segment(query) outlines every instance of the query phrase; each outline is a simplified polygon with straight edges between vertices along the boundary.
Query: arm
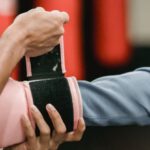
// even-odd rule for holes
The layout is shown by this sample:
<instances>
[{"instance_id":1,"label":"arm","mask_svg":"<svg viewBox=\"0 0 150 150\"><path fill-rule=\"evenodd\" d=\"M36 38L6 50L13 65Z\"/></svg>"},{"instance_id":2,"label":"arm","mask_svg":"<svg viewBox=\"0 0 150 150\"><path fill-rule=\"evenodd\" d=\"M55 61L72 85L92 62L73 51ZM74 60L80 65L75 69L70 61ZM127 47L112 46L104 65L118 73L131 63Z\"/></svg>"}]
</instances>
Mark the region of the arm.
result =
<instances>
[{"instance_id":1,"label":"arm","mask_svg":"<svg viewBox=\"0 0 150 150\"><path fill-rule=\"evenodd\" d=\"M83 100L83 111L85 121L88 126L94 125L98 126L117 125L135 125L133 124L140 125L149 125L150 123L150 68L148 67L146 68L141 68L132 72L120 75L104 77L98 79L91 82L83 81L79 81L79 85L81 93Z\"/></svg>"},{"instance_id":2,"label":"arm","mask_svg":"<svg viewBox=\"0 0 150 150\"><path fill-rule=\"evenodd\" d=\"M0 59L0 94L2 90L10 75L12 71L15 66L23 56L25 52L25 44L24 46L25 38L24 39L23 35L18 35L16 30L13 31L17 33L15 33L9 36L2 36L1 40L0 41L0 48L1 52Z\"/></svg>"},{"instance_id":3,"label":"arm","mask_svg":"<svg viewBox=\"0 0 150 150\"><path fill-rule=\"evenodd\" d=\"M18 16L13 23L4 33L1 38L0 43L0 48L1 52L0 59L0 94L2 90L7 81L10 74L15 66L24 55L35 56L41 55L50 51L54 46L58 44L59 40L62 35L64 31L64 30L63 26L65 22L67 22L69 18L67 14L63 12L55 11L48 12L41 8L36 8Z\"/></svg>"}]
</instances>

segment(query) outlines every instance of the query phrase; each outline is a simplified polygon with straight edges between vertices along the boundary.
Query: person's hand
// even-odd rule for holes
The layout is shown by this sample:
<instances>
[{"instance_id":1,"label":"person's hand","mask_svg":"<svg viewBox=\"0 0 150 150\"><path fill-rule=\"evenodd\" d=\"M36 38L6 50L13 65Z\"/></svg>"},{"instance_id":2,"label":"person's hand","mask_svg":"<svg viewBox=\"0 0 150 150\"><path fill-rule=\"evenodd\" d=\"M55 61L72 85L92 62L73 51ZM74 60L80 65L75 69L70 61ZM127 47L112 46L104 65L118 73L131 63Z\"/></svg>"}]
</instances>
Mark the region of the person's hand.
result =
<instances>
[{"instance_id":1,"label":"person's hand","mask_svg":"<svg viewBox=\"0 0 150 150\"><path fill-rule=\"evenodd\" d=\"M9 37L9 35L13 35L14 39L17 35L17 39L15 40L18 40L18 37L22 38L22 45L24 45L25 49L25 50L24 54L28 55L32 57L38 56L48 52L55 46L59 43L60 36L61 37L64 33L64 26L63 28L64 23L68 22L69 21L69 17L67 13L65 12L61 12L56 10L52 11L49 12L40 7L33 9L25 13L21 14L17 17L16 18L11 26L4 32L3 36L5 36Z\"/></svg>"},{"instance_id":2,"label":"person's hand","mask_svg":"<svg viewBox=\"0 0 150 150\"><path fill-rule=\"evenodd\" d=\"M48 113L52 121L54 128L54 132L53 130L52 137L50 143L50 150L53 149L51 150L56 150L61 143L66 142L76 141L80 141L82 137L85 130L85 124L83 118L80 118L78 124L78 125L76 130L68 133L66 133L66 127L60 115L54 107L50 104L48 104L46 108L47 108Z\"/></svg>"},{"instance_id":3,"label":"person's hand","mask_svg":"<svg viewBox=\"0 0 150 150\"><path fill-rule=\"evenodd\" d=\"M46 108L49 115L52 121L54 127L54 131L51 131L47 124L44 120L41 114L37 108L36 107L32 107L32 115L40 131L40 136L38 137L36 137L35 132L28 118L24 116L22 120L22 122L25 134L27 138L27 142L13 147L10 147L9 150L57 150L60 144L66 141L68 142L71 141L77 141L81 140L83 134L85 129L85 125L83 120L82 118L79 120L77 129L75 131L68 133L66 133L66 127L61 118L59 114L56 110L52 105L48 104Z\"/></svg>"}]
</instances>

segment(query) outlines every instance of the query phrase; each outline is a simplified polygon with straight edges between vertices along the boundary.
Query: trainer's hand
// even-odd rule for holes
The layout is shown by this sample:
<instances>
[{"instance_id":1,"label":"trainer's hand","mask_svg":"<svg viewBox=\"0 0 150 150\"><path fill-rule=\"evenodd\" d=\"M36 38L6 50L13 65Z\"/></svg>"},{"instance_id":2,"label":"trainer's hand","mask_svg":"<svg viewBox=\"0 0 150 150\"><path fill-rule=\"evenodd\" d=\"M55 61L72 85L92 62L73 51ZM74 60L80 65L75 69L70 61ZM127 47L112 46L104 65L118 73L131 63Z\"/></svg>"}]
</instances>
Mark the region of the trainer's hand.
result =
<instances>
[{"instance_id":1,"label":"trainer's hand","mask_svg":"<svg viewBox=\"0 0 150 150\"><path fill-rule=\"evenodd\" d=\"M65 12L61 12L56 10L52 11L49 12L40 7L33 9L25 13L21 14L17 17L16 18L13 23L4 33L4 35L8 36L12 34L14 35L14 39L15 37L15 35L20 36L23 38L22 43L25 47L25 54L26 54L32 57L38 56L48 52L55 46L59 43L60 36L61 37L64 33L64 26L63 28L64 23L68 22L69 21L69 17L67 13Z\"/></svg>"},{"instance_id":2,"label":"trainer's hand","mask_svg":"<svg viewBox=\"0 0 150 150\"><path fill-rule=\"evenodd\" d=\"M75 131L69 132L67 134L66 129L66 127L60 115L54 107L50 104L48 104L46 108L49 115L52 121L54 128L50 142L50 150L56 150L59 146L61 144L64 142L79 141L80 141L82 137L85 130L85 124L83 118L80 118L78 124L77 129Z\"/></svg>"},{"instance_id":3,"label":"trainer's hand","mask_svg":"<svg viewBox=\"0 0 150 150\"><path fill-rule=\"evenodd\" d=\"M61 144L66 141L78 141L81 139L85 129L85 125L83 119L81 118L78 123L78 126L76 130L72 132L66 133L66 127L59 114L55 108L52 105L48 104L46 108L49 115L52 121L54 127L54 131L52 132L43 118L42 115L36 107L33 107L32 111L32 115L36 123L36 124L40 131L40 136L38 137L36 137L34 129L33 129L29 120L27 117L23 117L22 124L23 122L24 131L27 138L27 142L13 147L7 148L4 150L57 150L60 144Z\"/></svg>"}]
</instances>

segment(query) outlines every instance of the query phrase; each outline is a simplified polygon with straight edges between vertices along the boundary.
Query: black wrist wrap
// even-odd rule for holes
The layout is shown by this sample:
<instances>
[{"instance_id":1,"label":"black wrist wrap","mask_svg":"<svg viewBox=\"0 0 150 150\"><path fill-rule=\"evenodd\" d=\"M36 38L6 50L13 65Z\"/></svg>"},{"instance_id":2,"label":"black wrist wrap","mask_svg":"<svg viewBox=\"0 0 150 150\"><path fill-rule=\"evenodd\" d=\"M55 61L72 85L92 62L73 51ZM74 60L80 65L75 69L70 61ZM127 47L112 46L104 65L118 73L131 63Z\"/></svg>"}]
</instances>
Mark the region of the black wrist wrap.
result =
<instances>
[{"instance_id":1,"label":"black wrist wrap","mask_svg":"<svg viewBox=\"0 0 150 150\"><path fill-rule=\"evenodd\" d=\"M40 111L42 114L46 122L52 127L52 124L49 117L45 107L46 105L46 104L50 103L55 106L55 107L60 114L66 126L68 132L73 130L73 108L71 98L72 100L70 90L67 79L65 78L54 78L52 79L46 79L38 81L32 81L29 83L31 90L34 102L34 103ZM39 134L39 132L36 133Z\"/></svg>"},{"instance_id":2,"label":"black wrist wrap","mask_svg":"<svg viewBox=\"0 0 150 150\"><path fill-rule=\"evenodd\" d=\"M64 71L62 68L62 63L64 63L63 57L61 55L63 54L63 50L61 49L61 45L57 45L52 51L42 56L37 57L26 60L27 68L27 72L30 87L33 99L34 104L34 106L35 104L42 114L45 120L52 129L54 127L53 126L50 118L46 110L46 104L51 103L57 110L61 116L66 126L67 130L68 131L72 131L74 128L74 112L73 108L72 97L69 85L67 78L64 77ZM36 131L37 135L39 135L39 131L37 127L36 126ZM30 76L29 74L28 76L29 71L30 69L31 71Z\"/></svg>"},{"instance_id":3,"label":"black wrist wrap","mask_svg":"<svg viewBox=\"0 0 150 150\"><path fill-rule=\"evenodd\" d=\"M36 57L30 58L30 60L32 75L27 77L29 78L27 79L31 80L47 78L53 78L60 77L64 76L61 66L61 58L60 45L57 45L52 51L44 55Z\"/></svg>"}]
</instances>

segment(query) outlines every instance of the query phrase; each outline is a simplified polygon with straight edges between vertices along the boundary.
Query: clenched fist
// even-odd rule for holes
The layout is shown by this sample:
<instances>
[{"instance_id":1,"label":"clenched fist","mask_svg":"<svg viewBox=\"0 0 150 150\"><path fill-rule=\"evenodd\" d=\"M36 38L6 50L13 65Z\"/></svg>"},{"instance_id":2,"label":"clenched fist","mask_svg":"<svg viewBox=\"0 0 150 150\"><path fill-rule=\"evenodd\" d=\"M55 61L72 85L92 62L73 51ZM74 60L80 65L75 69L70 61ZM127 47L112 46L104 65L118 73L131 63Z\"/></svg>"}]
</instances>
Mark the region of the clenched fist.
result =
<instances>
[{"instance_id":1,"label":"clenched fist","mask_svg":"<svg viewBox=\"0 0 150 150\"><path fill-rule=\"evenodd\" d=\"M55 46L59 43L59 40L62 35L63 35L64 31L64 23L68 22L69 21L69 17L67 13L65 12L61 12L56 10L49 12L40 7L33 9L25 13L21 14L17 17L16 18L11 26L4 32L4 36L8 36L11 34L19 36L22 40L22 44L23 44L25 48L24 50L24 54L29 55L27 56L33 57L41 55L48 52Z\"/></svg>"},{"instance_id":2,"label":"clenched fist","mask_svg":"<svg viewBox=\"0 0 150 150\"><path fill-rule=\"evenodd\" d=\"M13 23L7 28L3 34L0 39L0 48L1 52L0 59L0 94L12 71L16 65L21 59L24 55L29 55L27 56L33 57L41 55L48 52L53 49L53 47L59 43L59 38L63 35L64 31L64 26L63 28L64 23L68 22L69 21L69 17L67 13L66 12L54 11L49 12L44 10L43 8L36 8L24 13L17 16Z\"/></svg>"}]
</instances>

